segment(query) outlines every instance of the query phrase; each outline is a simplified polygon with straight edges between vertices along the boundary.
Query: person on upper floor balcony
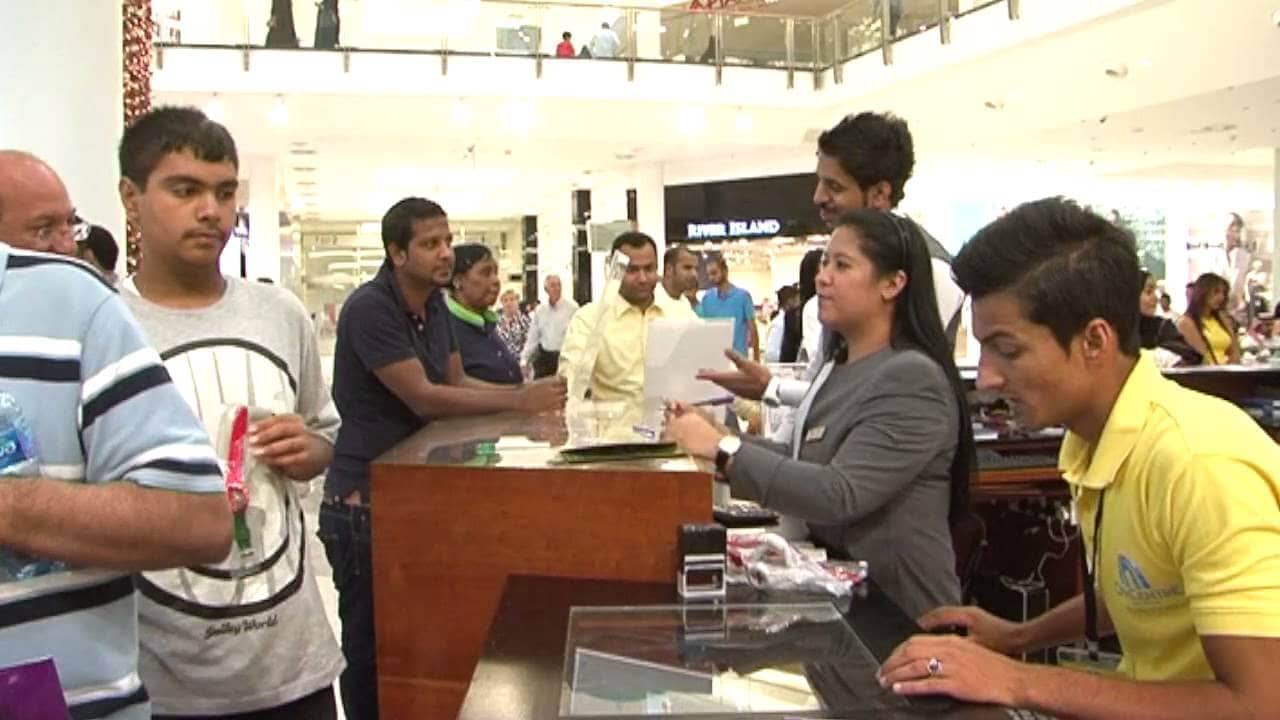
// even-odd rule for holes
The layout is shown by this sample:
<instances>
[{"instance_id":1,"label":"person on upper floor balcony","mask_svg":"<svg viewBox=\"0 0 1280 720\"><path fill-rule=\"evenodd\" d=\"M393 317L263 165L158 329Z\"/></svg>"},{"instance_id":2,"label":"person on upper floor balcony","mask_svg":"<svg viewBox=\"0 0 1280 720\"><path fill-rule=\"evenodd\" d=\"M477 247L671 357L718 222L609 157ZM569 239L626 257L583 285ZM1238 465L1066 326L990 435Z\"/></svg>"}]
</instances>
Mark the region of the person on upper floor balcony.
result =
<instances>
[{"instance_id":1,"label":"person on upper floor balcony","mask_svg":"<svg viewBox=\"0 0 1280 720\"><path fill-rule=\"evenodd\" d=\"M556 56L562 58L571 58L576 56L571 33L566 31L562 33L562 39L556 48Z\"/></svg>"},{"instance_id":2,"label":"person on upper floor balcony","mask_svg":"<svg viewBox=\"0 0 1280 720\"><path fill-rule=\"evenodd\" d=\"M977 233L954 259L956 280L973 298L973 331L981 346L976 386L1006 397L1026 428L1066 427L1058 462L1079 518L1085 592L1026 623L1009 622L974 607L937 609L918 620L925 631L960 626L968 635L920 635L902 644L878 670L882 686L902 695L948 695L961 700L1022 708L1058 717L1095 719L1238 720L1278 717L1280 688L1274 677L1280 653L1280 448L1253 419L1229 402L1193 391L1165 378L1148 355L1140 352L1134 305L1141 279L1134 239L1128 231L1071 202L1054 197L1019 207ZM1101 634L1117 634L1125 655L1115 673L1093 673L1019 662L1009 656L1085 639L1093 651Z\"/></svg>"}]
</instances>

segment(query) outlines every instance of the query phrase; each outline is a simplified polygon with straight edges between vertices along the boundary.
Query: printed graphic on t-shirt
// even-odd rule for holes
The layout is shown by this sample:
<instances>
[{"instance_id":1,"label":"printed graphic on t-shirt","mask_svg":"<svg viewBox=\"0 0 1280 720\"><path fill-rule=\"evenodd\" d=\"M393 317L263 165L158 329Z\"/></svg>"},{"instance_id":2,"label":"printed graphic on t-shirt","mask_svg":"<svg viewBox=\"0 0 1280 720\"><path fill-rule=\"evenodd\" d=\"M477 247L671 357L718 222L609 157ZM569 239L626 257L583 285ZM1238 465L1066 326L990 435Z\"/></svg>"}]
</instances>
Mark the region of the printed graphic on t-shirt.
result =
<instances>
[{"instance_id":1,"label":"printed graphic on t-shirt","mask_svg":"<svg viewBox=\"0 0 1280 720\"><path fill-rule=\"evenodd\" d=\"M250 500L243 516L248 533L248 548L233 543L226 559L215 565L145 573L139 580L139 589L150 601L210 622L204 633L206 640L229 638L275 625L266 614L296 593L303 581L305 529L302 513L289 490L288 480L265 465L248 460L244 477ZM285 362L263 347L239 338L211 338L173 348L161 354L173 381L214 439L227 435L220 427L226 408L239 405L277 413L294 412L297 384ZM225 465L228 449L225 437L216 448Z\"/></svg>"}]
</instances>

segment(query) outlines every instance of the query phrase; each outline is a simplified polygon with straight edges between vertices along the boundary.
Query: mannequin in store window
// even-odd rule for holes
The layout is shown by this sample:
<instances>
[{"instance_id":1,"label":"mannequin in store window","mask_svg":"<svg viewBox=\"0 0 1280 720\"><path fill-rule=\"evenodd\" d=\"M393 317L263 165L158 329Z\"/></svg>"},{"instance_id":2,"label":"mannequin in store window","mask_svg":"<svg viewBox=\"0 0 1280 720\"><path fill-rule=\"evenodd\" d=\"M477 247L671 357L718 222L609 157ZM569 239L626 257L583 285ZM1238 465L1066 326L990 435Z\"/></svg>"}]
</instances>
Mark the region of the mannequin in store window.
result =
<instances>
[{"instance_id":1,"label":"mannequin in store window","mask_svg":"<svg viewBox=\"0 0 1280 720\"><path fill-rule=\"evenodd\" d=\"M1229 316L1226 307L1230 286L1226 278L1210 273L1204 273L1193 284L1187 311L1178 322L1178 328L1189 344L1203 356L1203 364L1208 365L1234 364L1240 362L1241 350L1236 335L1235 324Z\"/></svg>"}]
</instances>

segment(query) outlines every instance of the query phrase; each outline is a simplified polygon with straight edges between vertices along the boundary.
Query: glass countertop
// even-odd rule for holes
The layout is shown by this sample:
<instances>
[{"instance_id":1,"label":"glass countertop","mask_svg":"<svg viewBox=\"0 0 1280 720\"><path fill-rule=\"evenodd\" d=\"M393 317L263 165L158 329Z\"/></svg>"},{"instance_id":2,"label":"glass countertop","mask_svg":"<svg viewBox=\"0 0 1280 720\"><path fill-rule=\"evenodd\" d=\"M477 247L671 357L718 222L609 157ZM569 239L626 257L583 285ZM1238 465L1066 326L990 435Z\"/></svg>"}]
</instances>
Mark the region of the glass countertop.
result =
<instances>
[{"instance_id":1,"label":"glass countertop","mask_svg":"<svg viewBox=\"0 0 1280 720\"><path fill-rule=\"evenodd\" d=\"M721 605L683 605L612 608L578 607L570 611L560 705L560 717L735 714L742 715L788 712L846 711L862 712L905 707L907 702L881 689L874 677L879 664L831 603L807 604Z\"/></svg>"}]
</instances>

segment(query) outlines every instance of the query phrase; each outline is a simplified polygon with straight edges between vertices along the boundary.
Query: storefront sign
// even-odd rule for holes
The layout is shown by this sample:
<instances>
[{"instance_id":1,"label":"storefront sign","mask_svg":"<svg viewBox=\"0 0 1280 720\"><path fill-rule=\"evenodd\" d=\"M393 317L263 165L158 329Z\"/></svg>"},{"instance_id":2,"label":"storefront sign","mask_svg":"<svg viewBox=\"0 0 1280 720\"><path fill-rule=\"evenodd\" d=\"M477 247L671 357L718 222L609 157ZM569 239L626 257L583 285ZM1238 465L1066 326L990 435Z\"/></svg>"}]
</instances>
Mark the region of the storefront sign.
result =
<instances>
[{"instance_id":1,"label":"storefront sign","mask_svg":"<svg viewBox=\"0 0 1280 720\"><path fill-rule=\"evenodd\" d=\"M777 235L781 230L782 224L777 218L760 218L745 220L731 220L727 222L695 223L687 223L687 239L766 237Z\"/></svg>"}]
</instances>

